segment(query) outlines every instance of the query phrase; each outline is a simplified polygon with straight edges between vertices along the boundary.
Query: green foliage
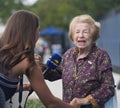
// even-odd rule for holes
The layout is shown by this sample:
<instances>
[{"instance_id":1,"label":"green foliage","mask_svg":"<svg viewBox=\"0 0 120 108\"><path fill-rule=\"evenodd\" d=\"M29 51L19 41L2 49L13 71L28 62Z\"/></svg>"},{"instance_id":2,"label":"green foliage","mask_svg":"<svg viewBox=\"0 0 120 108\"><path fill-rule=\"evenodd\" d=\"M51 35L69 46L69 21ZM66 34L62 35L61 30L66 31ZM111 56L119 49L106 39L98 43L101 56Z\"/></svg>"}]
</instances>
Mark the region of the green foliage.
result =
<instances>
[{"instance_id":1,"label":"green foliage","mask_svg":"<svg viewBox=\"0 0 120 108\"><path fill-rule=\"evenodd\" d=\"M45 107L40 100L36 99L29 99L26 104L26 108L45 108Z\"/></svg>"},{"instance_id":2,"label":"green foliage","mask_svg":"<svg viewBox=\"0 0 120 108\"><path fill-rule=\"evenodd\" d=\"M62 29L68 30L68 27L71 20L74 16L84 14L89 14L95 18L99 20L100 19L108 12L112 9L119 6L120 1L118 0L112 1L114 0L38 0L37 4L32 8L31 7L31 11L33 11L40 16L41 21L41 25L42 29L48 26L53 25L57 27L64 28ZM35 11L35 10L39 10L40 11Z\"/></svg>"},{"instance_id":3,"label":"green foliage","mask_svg":"<svg viewBox=\"0 0 120 108\"><path fill-rule=\"evenodd\" d=\"M38 0L34 5L30 6L24 6L21 1L23 0L0 0L0 10L2 10L0 13L0 17L3 23L4 22L5 22L12 13L16 10L22 9L26 9L31 11L35 13L40 17L40 21L41 29L43 29L51 25L53 25L57 27L61 28L65 30L68 30L68 27L71 20L74 16L84 14L89 14L93 17L98 20L102 18L106 13L115 8L119 8L120 6L120 0Z\"/></svg>"},{"instance_id":4,"label":"green foliage","mask_svg":"<svg viewBox=\"0 0 120 108\"><path fill-rule=\"evenodd\" d=\"M1 9L0 14L1 22L5 23L8 18L15 10L22 9L24 6L20 3L22 2L13 2L16 0L0 0L0 11ZM19 1L21 0L17 0L15 1Z\"/></svg>"}]
</instances>

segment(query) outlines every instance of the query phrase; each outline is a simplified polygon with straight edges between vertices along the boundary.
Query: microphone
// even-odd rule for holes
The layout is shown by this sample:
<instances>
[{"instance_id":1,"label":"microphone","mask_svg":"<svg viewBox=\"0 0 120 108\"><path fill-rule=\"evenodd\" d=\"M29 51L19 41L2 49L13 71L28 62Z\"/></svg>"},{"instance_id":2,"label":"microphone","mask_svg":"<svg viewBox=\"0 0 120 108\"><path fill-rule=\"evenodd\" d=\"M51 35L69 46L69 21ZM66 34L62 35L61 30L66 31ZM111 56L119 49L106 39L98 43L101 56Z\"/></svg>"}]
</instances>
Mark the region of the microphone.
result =
<instances>
[{"instance_id":1,"label":"microphone","mask_svg":"<svg viewBox=\"0 0 120 108\"><path fill-rule=\"evenodd\" d=\"M60 63L62 58L61 57L59 54L55 53L51 55L49 59L48 59L46 63L46 67L47 67L43 72L44 77L46 77L47 73L52 69L56 69Z\"/></svg>"},{"instance_id":2,"label":"microphone","mask_svg":"<svg viewBox=\"0 0 120 108\"><path fill-rule=\"evenodd\" d=\"M57 67L60 63L62 58L61 57L61 56L56 53L55 53L51 55L48 59L46 63L46 68L42 73L45 79L46 77L47 79L47 76L51 70L52 69L58 68ZM30 95L33 91L33 89L32 89L29 94Z\"/></svg>"}]
</instances>

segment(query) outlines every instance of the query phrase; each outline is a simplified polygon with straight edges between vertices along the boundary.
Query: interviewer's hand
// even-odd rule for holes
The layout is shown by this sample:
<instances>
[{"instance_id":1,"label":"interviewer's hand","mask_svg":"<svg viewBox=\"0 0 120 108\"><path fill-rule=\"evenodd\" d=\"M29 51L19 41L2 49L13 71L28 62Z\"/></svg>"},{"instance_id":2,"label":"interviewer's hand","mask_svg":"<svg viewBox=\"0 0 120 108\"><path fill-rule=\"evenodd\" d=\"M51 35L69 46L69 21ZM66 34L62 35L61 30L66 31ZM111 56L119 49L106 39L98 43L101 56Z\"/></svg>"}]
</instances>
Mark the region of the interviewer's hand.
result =
<instances>
[{"instance_id":1,"label":"interviewer's hand","mask_svg":"<svg viewBox=\"0 0 120 108\"><path fill-rule=\"evenodd\" d=\"M34 54L35 62L41 67L42 71L43 72L46 68L45 64L43 64L41 56L37 54Z\"/></svg>"},{"instance_id":2,"label":"interviewer's hand","mask_svg":"<svg viewBox=\"0 0 120 108\"><path fill-rule=\"evenodd\" d=\"M31 91L32 89L31 85L27 83L25 84L23 84L23 91ZM18 84L16 92L18 92L20 87L20 85Z\"/></svg>"},{"instance_id":3,"label":"interviewer's hand","mask_svg":"<svg viewBox=\"0 0 120 108\"><path fill-rule=\"evenodd\" d=\"M42 59L40 55L36 54L34 54L34 56L36 63L41 64L42 63Z\"/></svg>"},{"instance_id":4,"label":"interviewer's hand","mask_svg":"<svg viewBox=\"0 0 120 108\"><path fill-rule=\"evenodd\" d=\"M23 84L23 89L24 91L28 91L32 90L32 88L30 84Z\"/></svg>"},{"instance_id":5,"label":"interviewer's hand","mask_svg":"<svg viewBox=\"0 0 120 108\"><path fill-rule=\"evenodd\" d=\"M77 105L78 108L80 108L81 104L79 103L78 98L74 98L70 103L70 105Z\"/></svg>"},{"instance_id":6,"label":"interviewer's hand","mask_svg":"<svg viewBox=\"0 0 120 108\"><path fill-rule=\"evenodd\" d=\"M81 105L84 105L89 103L88 99L86 98L74 98L70 103L71 105L78 104L79 106L79 108L80 108Z\"/></svg>"},{"instance_id":7,"label":"interviewer's hand","mask_svg":"<svg viewBox=\"0 0 120 108\"><path fill-rule=\"evenodd\" d=\"M80 108L81 104L79 103L77 98L74 98L70 103L70 105L74 105L72 106L76 105L76 108Z\"/></svg>"}]
</instances>

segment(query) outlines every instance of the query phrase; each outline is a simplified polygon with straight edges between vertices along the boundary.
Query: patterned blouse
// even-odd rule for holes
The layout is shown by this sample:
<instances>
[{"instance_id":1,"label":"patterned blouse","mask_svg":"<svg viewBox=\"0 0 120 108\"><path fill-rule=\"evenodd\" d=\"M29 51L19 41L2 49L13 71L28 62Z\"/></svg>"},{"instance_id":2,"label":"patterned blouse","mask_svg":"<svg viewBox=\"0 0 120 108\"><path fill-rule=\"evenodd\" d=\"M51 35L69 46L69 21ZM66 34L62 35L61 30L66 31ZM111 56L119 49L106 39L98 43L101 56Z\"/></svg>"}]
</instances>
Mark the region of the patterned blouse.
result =
<instances>
[{"instance_id":1,"label":"patterned blouse","mask_svg":"<svg viewBox=\"0 0 120 108\"><path fill-rule=\"evenodd\" d=\"M112 66L110 58L107 52L99 48L95 45L92 48L90 53L84 58L77 60L77 58L78 54L74 54L75 48L71 48L66 51L62 58L62 61L57 69L53 71L48 73L47 77L45 79L52 81L62 78L63 88L63 99L64 101L69 103L74 97L82 98L88 96L88 95L92 95L99 106L102 108L104 107L104 103L111 98L114 94L115 87L114 82L112 71ZM61 75L60 73L60 69L62 73Z\"/></svg>"},{"instance_id":2,"label":"patterned blouse","mask_svg":"<svg viewBox=\"0 0 120 108\"><path fill-rule=\"evenodd\" d=\"M76 62L78 54L73 54L73 53L75 49L73 48L69 49L63 56L61 64L62 73L63 89L63 100L67 102L70 102L74 97L78 97L80 98L85 97L89 95L92 95L96 101L99 106L103 106L106 101L111 97L114 95L114 81L112 71L112 67L110 58L106 51L105 51L101 49L96 46L93 46L91 52L84 58L80 59L77 61Z\"/></svg>"}]
</instances>

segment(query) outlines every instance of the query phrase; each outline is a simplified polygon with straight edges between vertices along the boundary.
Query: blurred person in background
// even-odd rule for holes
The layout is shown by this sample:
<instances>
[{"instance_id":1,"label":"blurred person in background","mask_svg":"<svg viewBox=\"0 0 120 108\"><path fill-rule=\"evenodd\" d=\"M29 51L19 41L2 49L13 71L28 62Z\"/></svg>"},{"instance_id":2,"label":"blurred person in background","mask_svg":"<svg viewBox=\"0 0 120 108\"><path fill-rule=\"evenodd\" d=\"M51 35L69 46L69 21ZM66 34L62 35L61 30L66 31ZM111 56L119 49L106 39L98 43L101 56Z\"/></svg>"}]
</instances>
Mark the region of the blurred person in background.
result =
<instances>
[{"instance_id":1,"label":"blurred person in background","mask_svg":"<svg viewBox=\"0 0 120 108\"><path fill-rule=\"evenodd\" d=\"M41 56L41 58L43 58L44 50L44 42L45 42L40 36L35 45L35 53Z\"/></svg>"},{"instance_id":2,"label":"blurred person in background","mask_svg":"<svg viewBox=\"0 0 120 108\"><path fill-rule=\"evenodd\" d=\"M44 45L43 47L44 40L43 39L39 37L39 38L36 43L35 46L35 53L39 55L41 55L42 58L44 51Z\"/></svg>"},{"instance_id":3,"label":"blurred person in background","mask_svg":"<svg viewBox=\"0 0 120 108\"><path fill-rule=\"evenodd\" d=\"M107 52L96 45L96 42L99 37L100 23L95 21L90 15L81 15L73 18L70 24L69 29L69 37L75 46L75 47L69 49L64 53L62 57L62 61L57 69L52 71L53 72L49 72L45 79L47 79L51 81L62 78L63 88L63 99L65 102L73 104L78 102L79 103L81 107L79 108L104 108L104 104L112 97L114 96L115 88L115 86L112 71L112 67L111 60Z\"/></svg>"},{"instance_id":4,"label":"blurred person in background","mask_svg":"<svg viewBox=\"0 0 120 108\"><path fill-rule=\"evenodd\" d=\"M21 75L25 74L29 80L31 84L31 86L38 96L41 101L42 101L46 108L80 108L76 106L78 105L70 105L67 103L66 103L54 96L53 95L50 91L44 80L44 78L42 74L42 70L40 64L37 64L39 63L35 61L35 56L34 58L35 51L34 53L35 44L39 37L39 18L33 13L29 11L25 10L19 10L12 14L8 20L7 23L6 27L0 39L0 90L4 93L6 101L10 99L15 93L17 89L19 83L19 79ZM0 97L1 99L1 95Z\"/></svg>"}]
</instances>

